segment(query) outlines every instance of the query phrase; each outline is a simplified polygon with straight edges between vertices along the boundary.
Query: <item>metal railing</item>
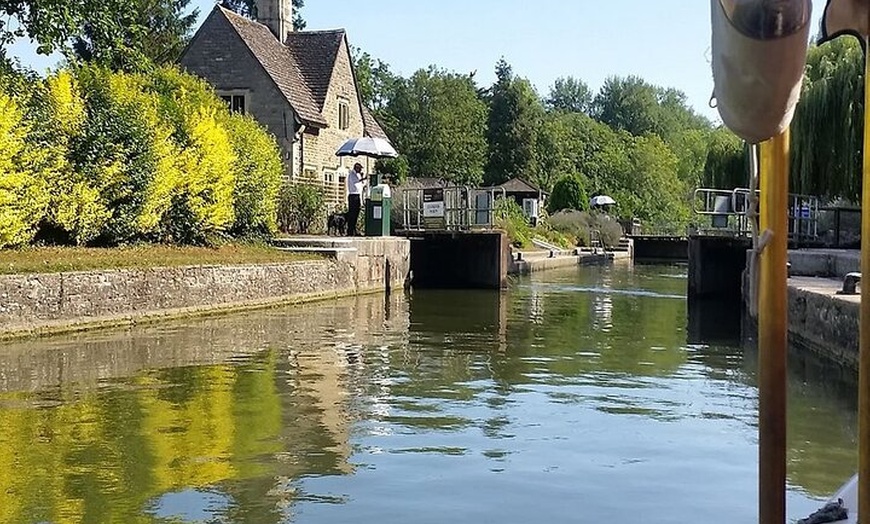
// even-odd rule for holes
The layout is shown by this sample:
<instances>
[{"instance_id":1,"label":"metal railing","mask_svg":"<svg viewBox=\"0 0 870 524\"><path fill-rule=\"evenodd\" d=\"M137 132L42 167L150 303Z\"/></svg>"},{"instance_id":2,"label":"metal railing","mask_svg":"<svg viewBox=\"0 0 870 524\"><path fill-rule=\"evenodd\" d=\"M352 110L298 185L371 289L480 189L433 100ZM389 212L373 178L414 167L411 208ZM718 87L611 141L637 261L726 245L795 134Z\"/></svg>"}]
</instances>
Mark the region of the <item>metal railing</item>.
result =
<instances>
[{"instance_id":1,"label":"metal railing","mask_svg":"<svg viewBox=\"0 0 870 524\"><path fill-rule=\"evenodd\" d=\"M695 191L693 201L693 210L696 215L702 217L710 222L696 225L698 232L704 234L717 234L737 236L750 236L752 232L751 223L746 211L750 208L751 193L750 189L740 188L732 190L721 190L701 188ZM789 223L789 239L797 243L817 241L819 237L820 202L816 196L790 194L789 199L788 219ZM760 191L756 191L756 195L760 197Z\"/></svg>"},{"instance_id":2,"label":"metal railing","mask_svg":"<svg viewBox=\"0 0 870 524\"><path fill-rule=\"evenodd\" d=\"M421 188L402 188L400 197L403 227L407 231L445 230L450 231L462 231L474 229L492 229L495 222L495 205L498 200L507 196L503 188L472 188L465 186L451 186L449 187Z\"/></svg>"}]
</instances>

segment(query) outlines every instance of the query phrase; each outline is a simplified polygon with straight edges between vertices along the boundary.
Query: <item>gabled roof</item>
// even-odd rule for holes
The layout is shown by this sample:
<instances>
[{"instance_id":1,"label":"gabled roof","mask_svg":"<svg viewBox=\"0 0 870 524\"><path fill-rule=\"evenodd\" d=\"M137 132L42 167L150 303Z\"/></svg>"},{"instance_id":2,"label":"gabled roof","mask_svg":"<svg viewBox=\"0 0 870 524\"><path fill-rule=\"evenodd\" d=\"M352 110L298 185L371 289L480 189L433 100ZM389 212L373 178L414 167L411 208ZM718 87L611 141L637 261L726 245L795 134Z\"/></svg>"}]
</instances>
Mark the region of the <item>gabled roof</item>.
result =
<instances>
[{"instance_id":1,"label":"gabled roof","mask_svg":"<svg viewBox=\"0 0 870 524\"><path fill-rule=\"evenodd\" d=\"M287 36L286 46L294 58L304 80L311 92L319 110L323 109L341 45L345 40L346 35L343 29L336 30L292 32Z\"/></svg>"},{"instance_id":2,"label":"gabled roof","mask_svg":"<svg viewBox=\"0 0 870 524\"><path fill-rule=\"evenodd\" d=\"M495 186L497 188L504 189L506 193L538 193L542 192L539 188L524 180L518 177L509 180L499 185Z\"/></svg>"},{"instance_id":3,"label":"gabled roof","mask_svg":"<svg viewBox=\"0 0 870 524\"><path fill-rule=\"evenodd\" d=\"M303 122L323 127L328 125L312 92L305 80L302 71L293 54L283 45L278 40L266 26L236 14L219 6L215 6L215 11L220 13L228 20L257 60L271 78Z\"/></svg>"},{"instance_id":4,"label":"gabled roof","mask_svg":"<svg viewBox=\"0 0 870 524\"><path fill-rule=\"evenodd\" d=\"M239 15L216 4L210 16L221 16L231 25L248 49L288 102L303 123L319 127L329 127L323 115L323 110L342 44L346 42L346 32L342 29L319 31L292 32L288 35L286 43L281 43L266 25ZM376 119L360 101L365 136L390 140Z\"/></svg>"},{"instance_id":5,"label":"gabled roof","mask_svg":"<svg viewBox=\"0 0 870 524\"><path fill-rule=\"evenodd\" d=\"M364 126L364 134L369 137L374 138L379 138L390 142L390 140L380 124L368 108L361 104L360 104Z\"/></svg>"}]
</instances>

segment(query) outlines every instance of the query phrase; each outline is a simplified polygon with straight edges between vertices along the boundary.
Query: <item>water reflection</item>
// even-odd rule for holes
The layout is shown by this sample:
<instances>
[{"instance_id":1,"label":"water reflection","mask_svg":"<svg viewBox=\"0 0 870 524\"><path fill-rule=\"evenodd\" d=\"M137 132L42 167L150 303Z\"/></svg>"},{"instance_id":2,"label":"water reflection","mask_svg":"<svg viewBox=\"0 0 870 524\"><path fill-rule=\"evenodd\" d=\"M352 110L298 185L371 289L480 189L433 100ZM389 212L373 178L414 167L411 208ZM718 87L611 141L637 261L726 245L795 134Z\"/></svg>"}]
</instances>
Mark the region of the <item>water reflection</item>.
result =
<instances>
[{"instance_id":1,"label":"water reflection","mask_svg":"<svg viewBox=\"0 0 870 524\"><path fill-rule=\"evenodd\" d=\"M755 518L757 392L754 349L741 344L730 312L685 302L685 268L648 266L637 268L586 268L552 272L516 282L508 292L429 292L350 299L332 303L9 345L0 347L0 522L428 522L633 520L641 514L645 523L672 522L688 514L707 522L749 521ZM855 456L854 384L815 361L794 359L790 392L790 514L803 516L851 474Z\"/></svg>"},{"instance_id":2,"label":"water reflection","mask_svg":"<svg viewBox=\"0 0 870 524\"><path fill-rule=\"evenodd\" d=\"M282 522L283 508L301 496L295 482L307 475L344 475L352 472L350 435L357 412L348 400L359 386L359 366L378 369L378 354L367 349L385 343L404 345L408 328L407 304L398 296L389 305L392 314L388 320L383 296L317 306L77 337L45 343L6 344L0 356L0 518L1 522L130 522L166 519L187 522L219 514L234 522Z\"/></svg>"}]
</instances>

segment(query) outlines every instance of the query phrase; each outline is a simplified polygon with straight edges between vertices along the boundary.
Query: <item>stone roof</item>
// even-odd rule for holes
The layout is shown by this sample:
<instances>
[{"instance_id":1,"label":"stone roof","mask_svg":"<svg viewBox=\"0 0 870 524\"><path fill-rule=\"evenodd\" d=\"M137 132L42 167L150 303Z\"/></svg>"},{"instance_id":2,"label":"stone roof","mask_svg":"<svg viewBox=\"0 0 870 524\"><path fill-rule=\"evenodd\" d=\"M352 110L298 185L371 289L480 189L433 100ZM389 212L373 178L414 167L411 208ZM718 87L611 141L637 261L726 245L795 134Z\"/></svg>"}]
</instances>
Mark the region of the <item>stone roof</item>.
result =
<instances>
[{"instance_id":1,"label":"stone roof","mask_svg":"<svg viewBox=\"0 0 870 524\"><path fill-rule=\"evenodd\" d=\"M322 113L338 56L347 33L342 29L319 31L290 32L285 46L278 40L267 26L239 15L218 5L214 9L225 17L304 123L326 128L328 124ZM365 132L366 136L389 140L384 130L372 114L360 101Z\"/></svg>"},{"instance_id":2,"label":"stone roof","mask_svg":"<svg viewBox=\"0 0 870 524\"><path fill-rule=\"evenodd\" d=\"M337 30L319 31L291 32L287 38L286 46L294 58L299 67L302 77L309 88L320 110L323 109L335 66L337 57L345 38L345 32L342 28Z\"/></svg>"},{"instance_id":3,"label":"stone roof","mask_svg":"<svg viewBox=\"0 0 870 524\"><path fill-rule=\"evenodd\" d=\"M494 187L504 189L506 193L541 193L542 191L537 187L520 178L514 178Z\"/></svg>"},{"instance_id":4,"label":"stone roof","mask_svg":"<svg viewBox=\"0 0 870 524\"><path fill-rule=\"evenodd\" d=\"M267 26L248 19L216 5L215 9L221 12L235 29L252 53L291 105L303 122L325 127L327 123L311 89L305 80L301 69L294 56L289 49L280 43Z\"/></svg>"},{"instance_id":5,"label":"stone roof","mask_svg":"<svg viewBox=\"0 0 870 524\"><path fill-rule=\"evenodd\" d=\"M379 138L390 142L390 140L386 133L383 129L380 124L368 108L361 104L365 135L372 138Z\"/></svg>"}]
</instances>

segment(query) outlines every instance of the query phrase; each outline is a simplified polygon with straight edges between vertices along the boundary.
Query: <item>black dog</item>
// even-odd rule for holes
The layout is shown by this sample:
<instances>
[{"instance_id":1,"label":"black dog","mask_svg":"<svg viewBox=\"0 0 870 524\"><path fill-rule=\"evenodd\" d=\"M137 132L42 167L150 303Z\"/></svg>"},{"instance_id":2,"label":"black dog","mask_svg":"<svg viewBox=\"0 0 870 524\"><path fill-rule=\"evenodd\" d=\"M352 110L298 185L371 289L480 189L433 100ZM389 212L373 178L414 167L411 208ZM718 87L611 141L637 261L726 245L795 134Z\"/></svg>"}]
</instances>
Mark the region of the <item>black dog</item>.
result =
<instances>
[{"instance_id":1,"label":"black dog","mask_svg":"<svg viewBox=\"0 0 870 524\"><path fill-rule=\"evenodd\" d=\"M334 212L328 216L327 225L328 235L343 236L346 234L347 222L345 213Z\"/></svg>"}]
</instances>

